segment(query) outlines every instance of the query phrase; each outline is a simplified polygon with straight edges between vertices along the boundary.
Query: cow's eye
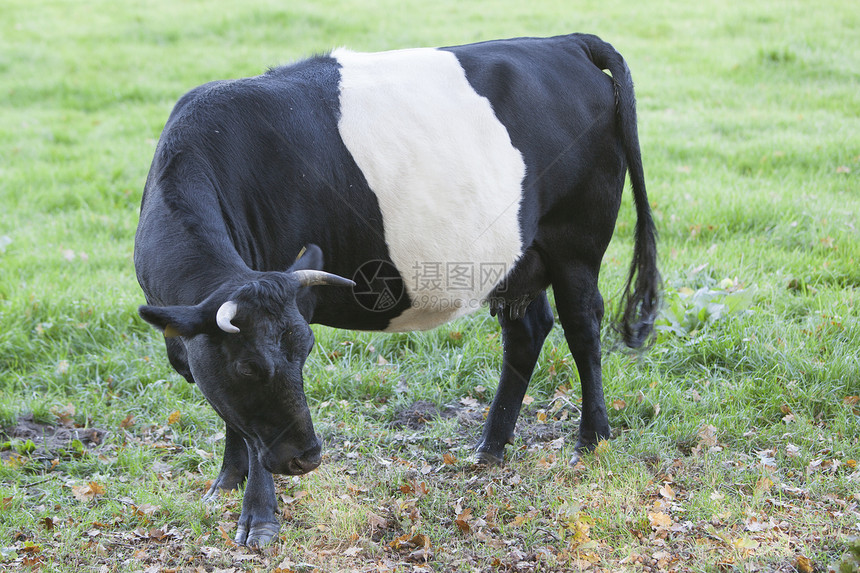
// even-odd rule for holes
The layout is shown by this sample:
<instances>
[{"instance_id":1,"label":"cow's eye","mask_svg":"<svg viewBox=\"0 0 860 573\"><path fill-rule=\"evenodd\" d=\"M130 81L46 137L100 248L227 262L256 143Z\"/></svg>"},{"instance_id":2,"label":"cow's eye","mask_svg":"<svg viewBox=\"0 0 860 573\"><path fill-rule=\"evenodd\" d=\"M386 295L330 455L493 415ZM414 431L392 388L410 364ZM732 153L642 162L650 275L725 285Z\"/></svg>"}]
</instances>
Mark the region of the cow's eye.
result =
<instances>
[{"instance_id":1,"label":"cow's eye","mask_svg":"<svg viewBox=\"0 0 860 573\"><path fill-rule=\"evenodd\" d=\"M251 361L244 360L236 363L235 368L237 375L244 378L249 378L254 377L259 373L259 369L255 363Z\"/></svg>"}]
</instances>

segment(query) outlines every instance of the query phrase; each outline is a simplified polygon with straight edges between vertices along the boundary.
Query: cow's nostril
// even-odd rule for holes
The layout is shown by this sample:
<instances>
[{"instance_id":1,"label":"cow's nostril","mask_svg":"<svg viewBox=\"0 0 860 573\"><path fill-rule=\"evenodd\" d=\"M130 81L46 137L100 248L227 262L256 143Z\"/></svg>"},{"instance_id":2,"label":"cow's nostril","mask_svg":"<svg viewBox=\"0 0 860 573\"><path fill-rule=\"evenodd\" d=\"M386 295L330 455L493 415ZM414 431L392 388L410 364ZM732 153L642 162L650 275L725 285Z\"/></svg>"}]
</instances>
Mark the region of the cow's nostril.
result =
<instances>
[{"instance_id":1,"label":"cow's nostril","mask_svg":"<svg viewBox=\"0 0 860 573\"><path fill-rule=\"evenodd\" d=\"M288 466L290 470L298 474L303 474L311 471L320 465L321 459L321 445L318 441L315 446L304 451L301 455L294 458L289 462Z\"/></svg>"},{"instance_id":2,"label":"cow's nostril","mask_svg":"<svg viewBox=\"0 0 860 573\"><path fill-rule=\"evenodd\" d=\"M288 464L289 473L293 475L299 475L307 473L311 471L320 465L320 457L311 459L305 458L293 458Z\"/></svg>"}]
</instances>

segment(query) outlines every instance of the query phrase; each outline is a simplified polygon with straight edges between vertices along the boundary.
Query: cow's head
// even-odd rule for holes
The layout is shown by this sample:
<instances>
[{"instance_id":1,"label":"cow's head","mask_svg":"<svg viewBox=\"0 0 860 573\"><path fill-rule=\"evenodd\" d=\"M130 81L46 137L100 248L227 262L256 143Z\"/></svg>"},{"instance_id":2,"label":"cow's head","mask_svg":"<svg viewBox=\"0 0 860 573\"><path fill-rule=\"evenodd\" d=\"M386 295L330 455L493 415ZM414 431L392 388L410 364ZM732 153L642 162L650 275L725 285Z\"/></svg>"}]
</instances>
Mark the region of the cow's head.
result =
<instances>
[{"instance_id":1,"label":"cow's head","mask_svg":"<svg viewBox=\"0 0 860 573\"><path fill-rule=\"evenodd\" d=\"M314 344L314 337L308 323L312 295L309 287L319 285L352 286L353 281L322 271L322 256L318 247L311 247L299 261L285 272L258 272L242 283L225 284L201 303L193 306L141 306L139 312L144 319L163 331L166 337L181 337L191 375L207 400L224 420L254 446L264 467L272 473L303 474L319 466L322 447L314 431L303 388L302 367Z\"/></svg>"}]
</instances>

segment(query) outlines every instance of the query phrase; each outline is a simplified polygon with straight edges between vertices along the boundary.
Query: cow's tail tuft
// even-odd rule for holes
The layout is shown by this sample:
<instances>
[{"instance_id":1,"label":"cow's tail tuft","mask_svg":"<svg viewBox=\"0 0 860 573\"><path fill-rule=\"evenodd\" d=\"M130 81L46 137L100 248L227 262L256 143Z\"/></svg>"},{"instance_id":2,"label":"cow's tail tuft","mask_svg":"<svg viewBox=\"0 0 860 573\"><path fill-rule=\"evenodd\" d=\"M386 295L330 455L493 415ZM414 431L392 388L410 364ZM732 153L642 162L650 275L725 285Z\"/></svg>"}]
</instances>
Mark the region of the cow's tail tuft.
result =
<instances>
[{"instance_id":1,"label":"cow's tail tuft","mask_svg":"<svg viewBox=\"0 0 860 573\"><path fill-rule=\"evenodd\" d=\"M623 57L609 44L594 36L584 35L583 39L593 62L602 69L608 69L612 76L615 93L618 127L628 166L637 216L633 257L619 306L615 312L614 327L628 347L638 348L650 340L654 331L654 324L660 305L661 280L657 265L656 232L647 196L638 135L635 98L631 74Z\"/></svg>"}]
</instances>

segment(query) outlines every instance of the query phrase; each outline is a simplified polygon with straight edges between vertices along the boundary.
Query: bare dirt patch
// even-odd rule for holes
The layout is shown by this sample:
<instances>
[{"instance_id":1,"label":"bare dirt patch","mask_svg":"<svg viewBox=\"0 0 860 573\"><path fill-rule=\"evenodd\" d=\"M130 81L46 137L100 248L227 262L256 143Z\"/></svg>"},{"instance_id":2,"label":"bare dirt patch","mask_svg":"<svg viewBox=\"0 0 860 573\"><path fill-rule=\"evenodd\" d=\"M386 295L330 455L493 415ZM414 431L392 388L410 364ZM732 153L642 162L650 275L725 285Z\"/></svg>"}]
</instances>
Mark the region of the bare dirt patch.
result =
<instances>
[{"instance_id":1,"label":"bare dirt patch","mask_svg":"<svg viewBox=\"0 0 860 573\"><path fill-rule=\"evenodd\" d=\"M31 413L19 417L14 425L0 428L0 459L5 462L25 453L32 459L41 460L50 460L70 456L82 455L84 451L92 449L102 444L107 433L105 429L75 427L71 422L57 425L36 421Z\"/></svg>"},{"instance_id":2,"label":"bare dirt patch","mask_svg":"<svg viewBox=\"0 0 860 573\"><path fill-rule=\"evenodd\" d=\"M422 400L415 402L406 408L396 413L394 419L391 423L392 427L397 429L406 428L413 430L420 430L428 423L444 415L436 405L431 402ZM444 417L451 417L449 415Z\"/></svg>"}]
</instances>

